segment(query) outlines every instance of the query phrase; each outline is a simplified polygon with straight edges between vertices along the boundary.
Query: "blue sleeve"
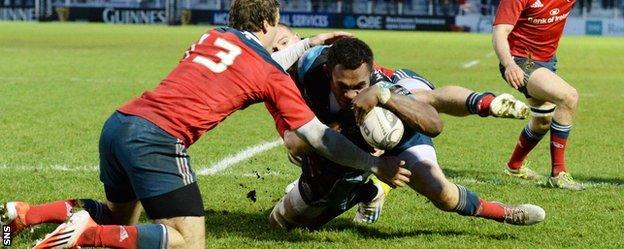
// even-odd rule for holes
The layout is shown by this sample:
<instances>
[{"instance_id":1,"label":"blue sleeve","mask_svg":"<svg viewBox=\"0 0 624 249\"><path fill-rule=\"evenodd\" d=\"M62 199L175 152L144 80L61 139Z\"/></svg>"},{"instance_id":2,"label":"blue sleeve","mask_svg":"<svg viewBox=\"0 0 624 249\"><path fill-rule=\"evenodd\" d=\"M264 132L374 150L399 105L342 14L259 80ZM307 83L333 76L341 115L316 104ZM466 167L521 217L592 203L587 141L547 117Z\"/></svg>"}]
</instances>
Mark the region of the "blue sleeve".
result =
<instances>
[{"instance_id":1,"label":"blue sleeve","mask_svg":"<svg viewBox=\"0 0 624 249\"><path fill-rule=\"evenodd\" d=\"M297 75L298 79L302 80L307 73L309 71L316 60L320 55L323 50L330 46L324 45L322 46L316 46L310 49L306 52L303 55L299 61L297 67L298 71Z\"/></svg>"}]
</instances>

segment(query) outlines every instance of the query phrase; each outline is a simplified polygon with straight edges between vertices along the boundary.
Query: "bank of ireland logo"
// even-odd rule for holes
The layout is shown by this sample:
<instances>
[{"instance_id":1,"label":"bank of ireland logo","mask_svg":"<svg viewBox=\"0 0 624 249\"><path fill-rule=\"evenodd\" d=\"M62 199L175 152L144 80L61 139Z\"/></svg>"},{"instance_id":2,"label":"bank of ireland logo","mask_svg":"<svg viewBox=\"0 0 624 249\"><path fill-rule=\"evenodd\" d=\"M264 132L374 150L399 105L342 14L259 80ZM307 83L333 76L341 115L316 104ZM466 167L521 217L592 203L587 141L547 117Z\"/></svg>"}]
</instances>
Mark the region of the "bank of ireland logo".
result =
<instances>
[{"instance_id":1,"label":"bank of ireland logo","mask_svg":"<svg viewBox=\"0 0 624 249\"><path fill-rule=\"evenodd\" d=\"M352 28L356 27L356 20L353 16L349 15L343 19L343 24L344 28Z\"/></svg>"},{"instance_id":2,"label":"bank of ireland logo","mask_svg":"<svg viewBox=\"0 0 624 249\"><path fill-rule=\"evenodd\" d=\"M554 16L560 13L560 10L557 8L550 10L550 15L553 16Z\"/></svg>"}]
</instances>

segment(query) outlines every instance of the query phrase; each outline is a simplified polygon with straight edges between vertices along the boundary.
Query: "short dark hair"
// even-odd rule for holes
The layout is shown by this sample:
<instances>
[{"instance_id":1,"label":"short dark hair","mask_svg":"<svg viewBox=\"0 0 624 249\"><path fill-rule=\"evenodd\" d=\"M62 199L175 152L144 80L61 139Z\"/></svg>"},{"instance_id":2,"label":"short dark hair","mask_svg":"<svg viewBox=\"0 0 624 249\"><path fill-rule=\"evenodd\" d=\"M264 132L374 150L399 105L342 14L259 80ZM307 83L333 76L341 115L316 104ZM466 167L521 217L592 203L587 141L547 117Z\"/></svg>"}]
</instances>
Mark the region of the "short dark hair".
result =
<instances>
[{"instance_id":1,"label":"short dark hair","mask_svg":"<svg viewBox=\"0 0 624 249\"><path fill-rule=\"evenodd\" d=\"M332 71L336 65L341 65L347 69L354 70L360 67L362 63L366 63L372 72L373 60L373 54L371 48L366 43L359 39L355 38L343 38L338 40L328 49L327 60L326 64Z\"/></svg>"},{"instance_id":2,"label":"short dark hair","mask_svg":"<svg viewBox=\"0 0 624 249\"><path fill-rule=\"evenodd\" d=\"M243 31L258 32L263 29L263 21L267 21L270 25L275 25L280 5L278 0L233 0L229 13L228 25L233 28Z\"/></svg>"}]
</instances>

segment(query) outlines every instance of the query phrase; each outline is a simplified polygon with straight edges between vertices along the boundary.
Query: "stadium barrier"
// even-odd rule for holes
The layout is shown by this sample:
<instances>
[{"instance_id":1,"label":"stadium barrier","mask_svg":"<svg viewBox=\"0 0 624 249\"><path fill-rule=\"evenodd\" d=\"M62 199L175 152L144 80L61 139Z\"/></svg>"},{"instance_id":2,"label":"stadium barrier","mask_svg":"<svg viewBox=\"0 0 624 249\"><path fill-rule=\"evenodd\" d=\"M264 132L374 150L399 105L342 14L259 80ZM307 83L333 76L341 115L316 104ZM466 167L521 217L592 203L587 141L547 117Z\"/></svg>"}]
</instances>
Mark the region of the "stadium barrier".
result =
<instances>
[{"instance_id":1,"label":"stadium barrier","mask_svg":"<svg viewBox=\"0 0 624 249\"><path fill-rule=\"evenodd\" d=\"M53 7L48 4L50 0L35 0L35 6L28 6L0 7L0 20L39 21L77 21L133 24L194 24L227 25L228 11L191 9L180 8L176 0L167 0L164 8L131 8L76 6L61 6ZM360 29L416 30L437 31L451 31L455 25L455 16L426 16L404 15L354 14L324 13L290 12L282 12L280 21L294 27Z\"/></svg>"},{"instance_id":2,"label":"stadium barrier","mask_svg":"<svg viewBox=\"0 0 624 249\"><path fill-rule=\"evenodd\" d=\"M292 27L332 28L351 29L355 28L360 29L377 29L400 30L418 30L441 31L450 31L455 22L455 17L451 16L447 17L443 16L411 16L352 14L320 13L286 12L282 12L280 21ZM227 11L199 10L187 10L184 21L190 24L200 24L223 25L227 24L228 15Z\"/></svg>"}]
</instances>

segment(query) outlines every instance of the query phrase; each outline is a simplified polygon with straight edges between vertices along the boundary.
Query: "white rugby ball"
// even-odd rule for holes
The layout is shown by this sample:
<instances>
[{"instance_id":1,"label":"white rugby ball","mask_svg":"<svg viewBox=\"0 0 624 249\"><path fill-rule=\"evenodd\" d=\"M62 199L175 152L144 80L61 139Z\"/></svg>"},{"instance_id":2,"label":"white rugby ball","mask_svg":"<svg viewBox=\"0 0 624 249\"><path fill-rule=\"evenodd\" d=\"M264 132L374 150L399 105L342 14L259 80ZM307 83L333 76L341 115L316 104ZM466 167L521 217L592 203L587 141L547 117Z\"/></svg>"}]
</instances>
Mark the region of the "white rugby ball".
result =
<instances>
[{"instance_id":1,"label":"white rugby ball","mask_svg":"<svg viewBox=\"0 0 624 249\"><path fill-rule=\"evenodd\" d=\"M404 126L402 122L395 114L388 110L380 107L374 107L366 116L360 128L361 134L368 144L378 149L384 150L388 150L393 148L400 142L404 132Z\"/></svg>"}]
</instances>

